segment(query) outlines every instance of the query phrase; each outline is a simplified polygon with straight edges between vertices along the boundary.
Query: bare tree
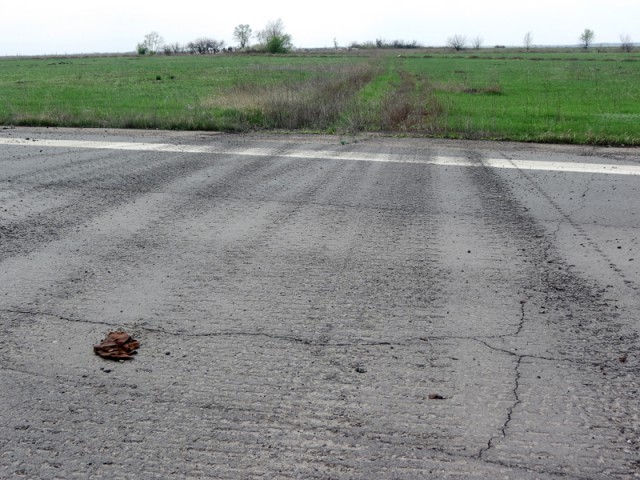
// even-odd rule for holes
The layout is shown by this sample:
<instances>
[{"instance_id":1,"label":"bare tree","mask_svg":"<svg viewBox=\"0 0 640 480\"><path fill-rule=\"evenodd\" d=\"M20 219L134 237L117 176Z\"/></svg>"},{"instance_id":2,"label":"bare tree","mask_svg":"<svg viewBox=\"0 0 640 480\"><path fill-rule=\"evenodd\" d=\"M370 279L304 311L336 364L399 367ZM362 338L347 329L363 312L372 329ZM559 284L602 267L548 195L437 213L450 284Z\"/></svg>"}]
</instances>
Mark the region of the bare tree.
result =
<instances>
[{"instance_id":1,"label":"bare tree","mask_svg":"<svg viewBox=\"0 0 640 480\"><path fill-rule=\"evenodd\" d=\"M233 33L233 38L238 42L239 48L243 49L248 46L249 41L252 35L252 30L248 24L241 24L236 26Z\"/></svg>"},{"instance_id":2,"label":"bare tree","mask_svg":"<svg viewBox=\"0 0 640 480\"><path fill-rule=\"evenodd\" d=\"M630 53L633 49L633 43L630 36L627 34L622 34L620 37L621 46L622 50L628 53Z\"/></svg>"},{"instance_id":3,"label":"bare tree","mask_svg":"<svg viewBox=\"0 0 640 480\"><path fill-rule=\"evenodd\" d=\"M154 31L145 35L143 41L141 45L145 47L147 52L151 54L157 53L161 48L164 42L163 38L162 38L158 32Z\"/></svg>"},{"instance_id":4,"label":"bare tree","mask_svg":"<svg viewBox=\"0 0 640 480\"><path fill-rule=\"evenodd\" d=\"M467 41L466 37L462 35L457 34L450 37L449 37L447 41L447 45L457 51L461 51L462 50L466 47L466 43Z\"/></svg>"},{"instance_id":5,"label":"bare tree","mask_svg":"<svg viewBox=\"0 0 640 480\"><path fill-rule=\"evenodd\" d=\"M475 50L479 50L482 46L483 42L483 40L480 36L476 36L472 41L472 46Z\"/></svg>"},{"instance_id":6,"label":"bare tree","mask_svg":"<svg viewBox=\"0 0 640 480\"><path fill-rule=\"evenodd\" d=\"M529 31L524 35L523 39L523 43L525 48L527 52L529 52L533 43L533 35L531 31Z\"/></svg>"},{"instance_id":7,"label":"bare tree","mask_svg":"<svg viewBox=\"0 0 640 480\"><path fill-rule=\"evenodd\" d=\"M284 35L284 24L281 18L269 21L266 25L264 29L258 32L256 36L263 43L267 43L270 38L278 36Z\"/></svg>"},{"instance_id":8,"label":"bare tree","mask_svg":"<svg viewBox=\"0 0 640 480\"><path fill-rule=\"evenodd\" d=\"M591 44L592 44L595 37L595 33L592 29L587 28L580 34L579 39L581 43L581 44L584 49L588 49Z\"/></svg>"}]
</instances>

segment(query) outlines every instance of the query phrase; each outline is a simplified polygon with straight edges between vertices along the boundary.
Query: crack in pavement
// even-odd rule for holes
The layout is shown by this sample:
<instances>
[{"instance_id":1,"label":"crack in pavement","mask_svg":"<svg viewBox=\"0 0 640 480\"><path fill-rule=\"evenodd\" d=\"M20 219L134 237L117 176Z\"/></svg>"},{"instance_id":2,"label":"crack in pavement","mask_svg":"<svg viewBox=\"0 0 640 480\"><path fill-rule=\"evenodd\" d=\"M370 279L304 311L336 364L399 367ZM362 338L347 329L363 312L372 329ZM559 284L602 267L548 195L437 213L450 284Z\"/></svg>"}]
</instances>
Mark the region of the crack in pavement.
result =
<instances>
[{"instance_id":1,"label":"crack in pavement","mask_svg":"<svg viewBox=\"0 0 640 480\"><path fill-rule=\"evenodd\" d=\"M0 312L32 316L51 317L64 322L106 326L112 329L121 329L130 328L133 332L142 331L150 333L189 338L240 337L259 337L317 347L334 347L391 346L400 347L426 343L433 341L446 341L451 340L474 341L479 343L493 351L524 359L528 358L540 360L594 366L599 366L599 363L591 362L580 362L569 359L565 359L528 354L517 353L507 349L500 348L490 344L486 340L501 339L514 336L515 334L496 335L486 336L443 335L424 337L414 337L406 338L402 341L363 341L337 342L317 341L310 338L304 338L288 335L278 335L262 332L225 331L193 333L169 330L141 325L135 322L127 325L116 326L112 323L101 321L96 321L66 317L58 314L45 312L15 309L0 309Z\"/></svg>"},{"instance_id":2,"label":"crack in pavement","mask_svg":"<svg viewBox=\"0 0 640 480\"><path fill-rule=\"evenodd\" d=\"M195 338L220 337L228 336L261 337L313 346L347 347L352 346L407 346L408 342L390 342L386 341L372 342L354 342L342 343L320 342L309 339L286 335L276 335L263 332L243 332L225 331L215 332L193 333L165 330L165 329L149 327L135 323L133 323L128 326L133 331L142 331L180 337ZM70 318L58 314L14 309L2 309L0 312L33 316L35 317L40 316L51 317L65 322L107 326L118 329L127 326L115 327L113 323L105 322Z\"/></svg>"},{"instance_id":3,"label":"crack in pavement","mask_svg":"<svg viewBox=\"0 0 640 480\"><path fill-rule=\"evenodd\" d=\"M514 399L512 404L507 407L506 418L503 424L500 428L501 435L491 437L488 441L486 446L481 449L476 456L479 459L483 459L484 455L495 446L496 442L507 437L509 425L511 423L514 411L521 402L519 394L521 371L520 373L520 368L522 361L525 356L516 354L507 350L496 349L492 347L484 342L480 342L493 350L504 352L515 357L515 361L516 363L514 369L515 374L514 379L514 383L512 393Z\"/></svg>"},{"instance_id":4,"label":"crack in pavement","mask_svg":"<svg viewBox=\"0 0 640 480\"><path fill-rule=\"evenodd\" d=\"M555 322L570 335L578 333L585 336L582 320L577 319L575 328L571 328L574 310L577 317L585 317L587 313L597 312L609 318L616 317L608 304L599 302L601 291L595 292L596 285L584 282L572 266L565 263L556 248L563 225L569 224L615 270L607 255L591 238L586 228L572 218L588 205L583 199L582 204L568 212L543 189L543 185L526 172L517 169L539 196L546 200L560 218L549 228L537 227L529 214L522 214L517 199L510 197L503 208L517 224L530 226L527 231L519 232L524 243L533 247L532 262L533 273L532 282L529 286L532 299L537 299L541 302L542 314L547 314L547 307L565 310L567 322L560 318ZM604 368L610 343L600 350L595 347L589 350L591 361L569 354L564 359L546 358L494 346L491 340L476 339L491 350L513 357L513 373L510 395L511 400L505 410L504 421L497 431L477 453L476 458L483 459L500 453L488 454L499 444L507 446L512 442L509 438L511 428L516 436L517 429L513 428L523 407L518 408L526 397L521 390L524 362L529 358L588 367L595 372L598 367ZM511 187L494 173L488 172L483 175L478 171L476 181L489 192L511 192ZM501 339L518 336L523 330L526 319L524 302L517 335L503 335ZM614 327L602 322L592 321L593 329L606 329L608 334ZM489 211L498 211L499 204L486 196ZM590 178L581 196L585 198L589 194L594 178ZM614 342L623 338L611 338ZM586 341L580 345L590 346Z\"/></svg>"},{"instance_id":5,"label":"crack in pavement","mask_svg":"<svg viewBox=\"0 0 640 480\"><path fill-rule=\"evenodd\" d=\"M406 338L401 341L366 341L358 338L348 342L336 342L320 341L309 338L304 338L288 335L280 335L261 332L223 331L194 333L175 331L145 326L135 323L117 326L112 323L72 318L53 313L15 309L0 309L0 312L24 315L35 317L41 316L50 317L65 322L105 326L115 330L130 329L135 336L139 336L136 332L143 331L149 333L188 338L244 337L264 338L272 340L281 341L313 347L342 348L359 347L381 347L385 346L402 347L432 342L456 340L477 342L492 351L516 357L518 363L526 359L546 361L574 365L594 367L601 367L602 363L576 359L560 358L524 353L519 353L490 344L488 340L502 339L515 336L512 334L484 336L444 335L424 337L412 337ZM525 322L523 317L521 323ZM519 333L522 328L518 328Z\"/></svg>"},{"instance_id":6,"label":"crack in pavement","mask_svg":"<svg viewBox=\"0 0 640 480\"><path fill-rule=\"evenodd\" d=\"M581 201L579 206L578 206L567 214L568 217L571 218L575 215L582 210L586 209L586 197L589 193L591 189L594 178L593 174L589 179L587 183L586 187L581 196L582 201Z\"/></svg>"},{"instance_id":7,"label":"crack in pavement","mask_svg":"<svg viewBox=\"0 0 640 480\"><path fill-rule=\"evenodd\" d=\"M536 356L530 356L503 348L496 347L484 340L477 338L476 341L493 351L502 353L510 356L514 359L511 395L513 400L506 408L505 412L504 421L499 427L499 433L495 434L489 438L485 446L480 449L474 457L478 459L486 459L486 455L502 440L506 439L509 433L509 428L514 418L514 412L521 403L520 392L521 366L524 358L536 358ZM550 235L534 229L531 233L536 238L540 238L542 252L538 266L542 271L545 286L557 288L553 282L554 278L547 265L553 256L552 252L555 240L560 228L559 223L555 231ZM474 159L485 168L474 179L485 189L491 192L498 191L510 191L496 176L494 172L489 171L487 166L482 158L475 154L471 154L470 159ZM498 336L502 340L519 337L523 331L527 317L525 306L530 299L535 297L535 295L526 295L527 298L520 301L520 320L514 333ZM513 213L517 212L515 218L523 218L516 200L508 197L504 199L500 194L500 204L505 205L503 209L509 210ZM536 183L537 190L558 209L559 208ZM534 183L530 177L520 170L510 158L506 157L521 174L525 175L528 181ZM495 206L491 205L490 212L495 211ZM487 201L492 202L490 195Z\"/></svg>"}]
</instances>

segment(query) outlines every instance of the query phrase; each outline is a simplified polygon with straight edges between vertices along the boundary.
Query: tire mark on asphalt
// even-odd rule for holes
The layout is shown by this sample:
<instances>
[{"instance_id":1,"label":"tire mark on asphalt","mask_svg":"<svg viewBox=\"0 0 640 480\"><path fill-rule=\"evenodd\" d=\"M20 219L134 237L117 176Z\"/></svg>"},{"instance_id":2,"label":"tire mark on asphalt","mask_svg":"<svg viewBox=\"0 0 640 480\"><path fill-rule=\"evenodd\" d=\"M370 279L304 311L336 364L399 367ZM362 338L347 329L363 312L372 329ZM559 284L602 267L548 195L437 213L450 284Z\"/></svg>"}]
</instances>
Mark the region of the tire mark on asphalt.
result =
<instances>
[{"instance_id":1,"label":"tire mark on asphalt","mask_svg":"<svg viewBox=\"0 0 640 480\"><path fill-rule=\"evenodd\" d=\"M603 301L602 294L597 285L584 280L557 253L554 246L554 237L538 224L512 196L507 185L490 169L475 169L470 171L478 186L485 194L480 196L483 205L496 230L501 231L508 237L514 238L524 246L528 257L532 260L529 277L531 281L526 288L529 304L535 300L540 303L541 294L547 311L552 305L571 313L570 318L582 311L597 312L599 317L607 318L605 331L612 331L620 327L615 322L617 313ZM586 335L596 338L602 332L600 322L591 321L590 330ZM555 323L556 328L566 328L561 324ZM571 312L572 308L578 311ZM583 322L582 329L586 327Z\"/></svg>"},{"instance_id":2,"label":"tire mark on asphalt","mask_svg":"<svg viewBox=\"0 0 640 480\"><path fill-rule=\"evenodd\" d=\"M34 189L44 190L50 195L70 195L71 203L31 215L18 222L4 221L0 226L0 261L16 255L25 255L36 250L45 244L62 238L73 230L108 210L130 202L150 191L160 188L174 180L173 176L177 171L183 174L197 172L207 166L202 160L181 159L170 158L158 165L155 161L146 163L147 155L141 155L137 160L144 163L126 174L112 172L106 173L110 166L100 166L98 171L88 177L85 170L77 171L74 166L69 166L59 181L36 185ZM124 165L131 166L131 160Z\"/></svg>"},{"instance_id":3,"label":"tire mark on asphalt","mask_svg":"<svg viewBox=\"0 0 640 480\"><path fill-rule=\"evenodd\" d=\"M507 155L503 153L503 157L510 162L528 182L552 207L564 220L568 224L576 231L605 262L608 267L626 284L635 290L640 290L640 286L628 278L603 249L595 242L581 225L573 219L574 215L584 208L584 203L571 212L566 212L529 173L519 168L517 162ZM584 198L589 192L593 179L593 175L581 196ZM551 236L555 239L560 229L562 222L558 222L557 228Z\"/></svg>"},{"instance_id":4,"label":"tire mark on asphalt","mask_svg":"<svg viewBox=\"0 0 640 480\"><path fill-rule=\"evenodd\" d=\"M528 303L540 305L544 315L548 310L555 309L554 317L559 320L547 319L547 325L558 333L549 337L557 343L557 350L565 361L588 368L590 375L602 377L597 367L623 371L623 367L611 362L611 350L630 351L638 352L637 337L631 336L620 337L621 326L616 322L617 313L603 301L601 292L597 287L586 282L561 259L554 247L554 235L548 233L522 208L511 194L508 186L493 169L487 168L469 169L469 174L481 193L479 197L488 218L493 224L495 229L507 237L515 239L524 246L531 261L529 265L529 284L525 286ZM525 354L499 349L514 358L513 375L513 402L505 413L505 420L501 428L501 435L491 438L486 447L479 452L478 457L483 459L494 448L498 440L508 441L510 427L521 404L521 369ZM619 384L611 383L609 391L616 391L616 398L627 397L626 402L634 403L628 391L621 390ZM523 304L523 319L517 335L523 334L524 325L533 321L532 312L526 314ZM471 152L469 157L482 165L483 159ZM634 435L628 427L625 436L629 442ZM594 399L602 395L603 388L592 393ZM540 189L541 195L558 208L552 200ZM618 430L613 420L608 428ZM609 398L612 403L617 400L613 397ZM564 212L558 211L569 221ZM571 342L570 346L561 342ZM607 384L607 376L602 380Z\"/></svg>"}]
</instances>

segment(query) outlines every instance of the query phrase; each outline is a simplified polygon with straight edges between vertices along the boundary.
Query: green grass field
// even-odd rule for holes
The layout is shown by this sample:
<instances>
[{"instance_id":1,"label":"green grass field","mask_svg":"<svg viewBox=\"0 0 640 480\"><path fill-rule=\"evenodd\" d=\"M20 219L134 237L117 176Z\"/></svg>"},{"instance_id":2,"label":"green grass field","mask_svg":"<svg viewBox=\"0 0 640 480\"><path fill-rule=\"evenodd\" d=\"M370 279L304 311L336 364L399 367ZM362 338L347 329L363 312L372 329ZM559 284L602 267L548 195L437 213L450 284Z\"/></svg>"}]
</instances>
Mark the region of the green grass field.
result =
<instances>
[{"instance_id":1,"label":"green grass field","mask_svg":"<svg viewBox=\"0 0 640 480\"><path fill-rule=\"evenodd\" d=\"M611 52L521 52L489 50L454 52L428 50L339 52L326 54L177 56L129 57L84 57L0 60L0 124L54 126L183 129L242 131L253 129L275 129L351 133L369 131L441 137L614 145L640 145L640 54Z\"/></svg>"}]
</instances>

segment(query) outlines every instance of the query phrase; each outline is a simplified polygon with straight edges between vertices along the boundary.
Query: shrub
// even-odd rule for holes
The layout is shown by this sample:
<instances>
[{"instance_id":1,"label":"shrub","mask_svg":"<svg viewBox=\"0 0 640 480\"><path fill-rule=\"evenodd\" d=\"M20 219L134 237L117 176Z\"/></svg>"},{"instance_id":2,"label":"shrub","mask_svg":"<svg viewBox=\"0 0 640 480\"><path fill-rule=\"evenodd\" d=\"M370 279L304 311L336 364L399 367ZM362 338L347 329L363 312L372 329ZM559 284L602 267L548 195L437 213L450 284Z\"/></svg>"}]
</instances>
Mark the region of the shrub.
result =
<instances>
[{"instance_id":1,"label":"shrub","mask_svg":"<svg viewBox=\"0 0 640 480\"><path fill-rule=\"evenodd\" d=\"M283 53L287 53L289 50L290 40L289 42L285 35L276 35L268 39L266 46L266 52L274 54Z\"/></svg>"}]
</instances>

